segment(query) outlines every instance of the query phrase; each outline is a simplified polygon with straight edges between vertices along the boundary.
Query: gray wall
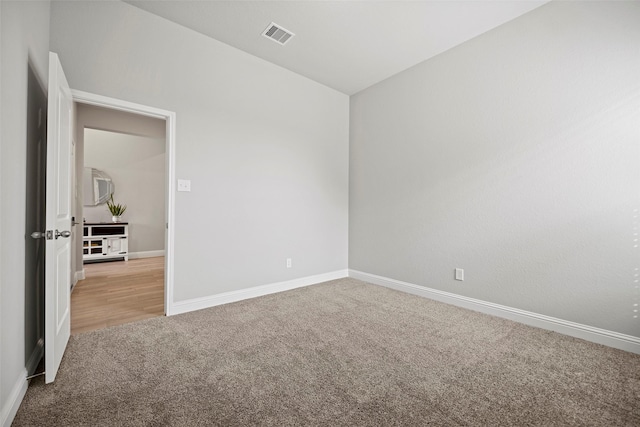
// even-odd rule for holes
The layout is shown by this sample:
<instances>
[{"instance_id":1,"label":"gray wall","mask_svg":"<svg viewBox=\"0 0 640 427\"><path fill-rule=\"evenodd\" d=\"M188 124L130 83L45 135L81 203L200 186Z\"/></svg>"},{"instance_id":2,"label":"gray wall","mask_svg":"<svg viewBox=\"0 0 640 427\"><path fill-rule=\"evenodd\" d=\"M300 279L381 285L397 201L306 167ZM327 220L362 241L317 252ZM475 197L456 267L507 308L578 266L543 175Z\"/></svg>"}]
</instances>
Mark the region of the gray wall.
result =
<instances>
[{"instance_id":1,"label":"gray wall","mask_svg":"<svg viewBox=\"0 0 640 427\"><path fill-rule=\"evenodd\" d=\"M352 269L640 337L638 278L640 259L638 244L640 191L640 2L553 2L351 97L350 156L350 235L349 262ZM465 268L465 282L453 281L455 267Z\"/></svg>"},{"instance_id":2,"label":"gray wall","mask_svg":"<svg viewBox=\"0 0 640 427\"><path fill-rule=\"evenodd\" d=\"M110 176L115 186L114 202L126 205L127 209L121 219L129 223L128 248L130 255L151 251L163 251L165 244L165 149L166 141L164 137L156 138L92 129L85 129L84 138L84 154L85 166L102 170ZM110 222L112 216L105 204L97 206L84 206L83 217L88 222Z\"/></svg>"},{"instance_id":3,"label":"gray wall","mask_svg":"<svg viewBox=\"0 0 640 427\"><path fill-rule=\"evenodd\" d=\"M191 193L180 192L175 194L175 300L180 301L255 286L339 270L347 267L348 189L348 97L286 70L121 2L53 2L51 13L51 50L58 53L72 88L173 111L177 114L176 178L192 180ZM285 260L293 257L293 269L286 269Z\"/></svg>"},{"instance_id":4,"label":"gray wall","mask_svg":"<svg viewBox=\"0 0 640 427\"><path fill-rule=\"evenodd\" d=\"M25 364L27 355L25 349L25 246L26 152L28 63L32 64L34 71L45 87L48 79L49 25L49 2L21 2L1 1L0 6L1 12L0 35L0 93L0 121L0 195L1 210L0 227L1 233L0 246L0 422L4 421L11 404L11 393L25 383Z\"/></svg>"}]
</instances>

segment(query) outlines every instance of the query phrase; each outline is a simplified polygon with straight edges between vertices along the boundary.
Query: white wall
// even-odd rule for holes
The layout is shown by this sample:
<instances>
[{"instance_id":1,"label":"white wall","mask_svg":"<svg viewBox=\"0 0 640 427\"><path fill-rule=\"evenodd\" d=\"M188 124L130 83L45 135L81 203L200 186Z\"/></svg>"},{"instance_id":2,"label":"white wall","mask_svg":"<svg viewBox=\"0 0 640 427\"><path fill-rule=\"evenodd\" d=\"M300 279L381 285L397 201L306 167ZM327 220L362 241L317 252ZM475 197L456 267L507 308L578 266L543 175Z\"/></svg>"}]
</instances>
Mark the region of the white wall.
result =
<instances>
[{"instance_id":1,"label":"white wall","mask_svg":"<svg viewBox=\"0 0 640 427\"><path fill-rule=\"evenodd\" d=\"M114 201L128 207L121 219L129 223L129 252L134 254L144 252L164 250L165 226L165 138L154 138L85 128L84 137L84 152L85 166L101 170L110 176L115 186ZM85 206L83 217L87 222L111 222L111 215L105 203L98 206Z\"/></svg>"},{"instance_id":2,"label":"white wall","mask_svg":"<svg viewBox=\"0 0 640 427\"><path fill-rule=\"evenodd\" d=\"M2 1L0 5L1 13L1 48L0 83L2 96L0 100L1 122L0 130L1 140L0 195L2 213L0 227L2 234L0 240L0 315L2 327L0 331L0 424L10 422L26 388L25 349L25 214L27 102L28 63L30 63L45 87L48 77L49 27L49 1L22 2Z\"/></svg>"},{"instance_id":3,"label":"white wall","mask_svg":"<svg viewBox=\"0 0 640 427\"><path fill-rule=\"evenodd\" d=\"M350 202L350 268L361 271L639 337L640 333L638 280L640 211L640 2L553 2L351 97ZM465 268L465 282L453 281L455 267Z\"/></svg>"},{"instance_id":4,"label":"white wall","mask_svg":"<svg viewBox=\"0 0 640 427\"><path fill-rule=\"evenodd\" d=\"M179 301L344 269L347 265L348 187L348 97L326 87L180 26L121 2L53 2L52 7L51 32L52 50L58 53L72 88L177 112L176 177L192 180L192 191L176 193L175 220L175 300ZM285 269L285 260L293 257L293 269Z\"/></svg>"}]
</instances>

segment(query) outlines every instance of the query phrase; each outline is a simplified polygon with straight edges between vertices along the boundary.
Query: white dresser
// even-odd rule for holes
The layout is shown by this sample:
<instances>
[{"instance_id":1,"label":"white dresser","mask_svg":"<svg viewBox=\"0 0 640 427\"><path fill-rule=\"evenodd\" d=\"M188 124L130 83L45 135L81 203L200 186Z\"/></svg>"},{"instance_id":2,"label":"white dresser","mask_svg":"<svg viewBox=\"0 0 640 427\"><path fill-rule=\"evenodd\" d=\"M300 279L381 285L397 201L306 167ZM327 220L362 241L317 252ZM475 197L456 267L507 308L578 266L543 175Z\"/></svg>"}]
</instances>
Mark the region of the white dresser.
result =
<instances>
[{"instance_id":1,"label":"white dresser","mask_svg":"<svg viewBox=\"0 0 640 427\"><path fill-rule=\"evenodd\" d=\"M124 222L116 223L93 223L85 222L83 225L83 262L93 262L103 260L123 259L128 262L128 223Z\"/></svg>"}]
</instances>

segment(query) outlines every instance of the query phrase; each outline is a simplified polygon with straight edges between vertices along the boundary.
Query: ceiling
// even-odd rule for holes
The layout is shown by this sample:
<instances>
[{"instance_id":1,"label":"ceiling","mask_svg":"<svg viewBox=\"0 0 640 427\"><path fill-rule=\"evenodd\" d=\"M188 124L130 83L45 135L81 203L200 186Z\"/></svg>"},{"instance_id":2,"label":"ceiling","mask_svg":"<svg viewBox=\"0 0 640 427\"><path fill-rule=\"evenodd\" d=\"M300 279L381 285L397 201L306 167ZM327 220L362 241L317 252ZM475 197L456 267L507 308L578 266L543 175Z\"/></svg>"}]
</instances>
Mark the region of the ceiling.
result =
<instances>
[{"instance_id":1,"label":"ceiling","mask_svg":"<svg viewBox=\"0 0 640 427\"><path fill-rule=\"evenodd\" d=\"M434 1L314 1L306 0L292 1L142 0L124 0L128 3L285 68L349 95L353 94L534 9L549 1L510 0ZM272 21L296 34L284 46L265 38L261 34Z\"/></svg>"}]
</instances>

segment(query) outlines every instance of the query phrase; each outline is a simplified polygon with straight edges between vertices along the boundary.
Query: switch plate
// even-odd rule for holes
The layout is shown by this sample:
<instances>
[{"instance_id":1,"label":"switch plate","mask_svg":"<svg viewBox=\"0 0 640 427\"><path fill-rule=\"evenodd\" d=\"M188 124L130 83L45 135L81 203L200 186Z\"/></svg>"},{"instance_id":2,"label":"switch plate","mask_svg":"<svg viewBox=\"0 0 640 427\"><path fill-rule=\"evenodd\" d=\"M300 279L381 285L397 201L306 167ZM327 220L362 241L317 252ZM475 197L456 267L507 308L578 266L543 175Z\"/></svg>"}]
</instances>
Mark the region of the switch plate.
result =
<instances>
[{"instance_id":1,"label":"switch plate","mask_svg":"<svg viewBox=\"0 0 640 427\"><path fill-rule=\"evenodd\" d=\"M455 271L455 280L462 281L464 280L464 269L458 268L456 268Z\"/></svg>"},{"instance_id":2,"label":"switch plate","mask_svg":"<svg viewBox=\"0 0 640 427\"><path fill-rule=\"evenodd\" d=\"M292 268L292 260L291 258L287 258L286 261L286 267L288 268Z\"/></svg>"},{"instance_id":3,"label":"switch plate","mask_svg":"<svg viewBox=\"0 0 640 427\"><path fill-rule=\"evenodd\" d=\"M190 180L178 179L177 191L184 192L189 192L191 191L190 184L191 184Z\"/></svg>"}]
</instances>

